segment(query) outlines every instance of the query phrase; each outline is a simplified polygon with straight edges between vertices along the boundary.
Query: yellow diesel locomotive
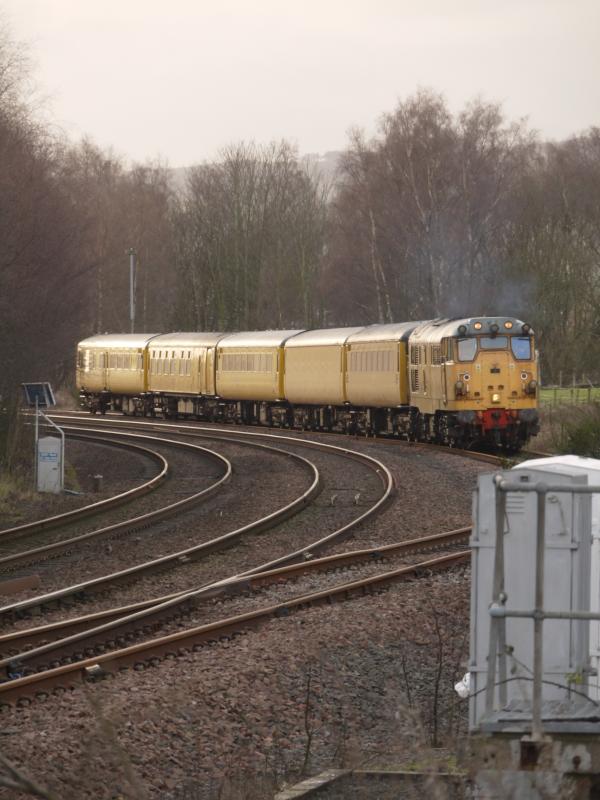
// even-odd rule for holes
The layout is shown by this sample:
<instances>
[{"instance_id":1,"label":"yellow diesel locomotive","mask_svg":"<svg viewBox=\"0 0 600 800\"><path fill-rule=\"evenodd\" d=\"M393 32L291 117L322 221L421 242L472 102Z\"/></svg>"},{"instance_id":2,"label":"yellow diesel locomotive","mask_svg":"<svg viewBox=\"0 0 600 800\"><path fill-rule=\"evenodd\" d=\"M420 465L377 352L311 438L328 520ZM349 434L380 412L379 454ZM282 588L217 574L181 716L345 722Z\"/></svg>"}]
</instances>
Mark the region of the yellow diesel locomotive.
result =
<instances>
[{"instance_id":1,"label":"yellow diesel locomotive","mask_svg":"<svg viewBox=\"0 0 600 800\"><path fill-rule=\"evenodd\" d=\"M126 414L170 417L183 416L213 421L401 436L414 441L426 441L463 447L487 444L513 452L538 431L538 368L533 332L528 324L508 317L477 317L318 330L283 330L233 333L112 334L89 337L78 344L77 383L83 405L93 413L113 408Z\"/></svg>"}]
</instances>

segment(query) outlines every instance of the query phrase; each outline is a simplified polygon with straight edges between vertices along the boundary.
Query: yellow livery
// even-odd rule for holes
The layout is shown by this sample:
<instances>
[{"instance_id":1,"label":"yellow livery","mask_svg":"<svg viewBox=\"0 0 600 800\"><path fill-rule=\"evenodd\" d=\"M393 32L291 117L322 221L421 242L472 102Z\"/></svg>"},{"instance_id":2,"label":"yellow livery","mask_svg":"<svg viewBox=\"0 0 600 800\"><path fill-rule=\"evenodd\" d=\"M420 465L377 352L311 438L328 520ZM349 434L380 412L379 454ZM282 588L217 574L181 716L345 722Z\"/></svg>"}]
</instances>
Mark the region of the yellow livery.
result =
<instances>
[{"instance_id":1,"label":"yellow livery","mask_svg":"<svg viewBox=\"0 0 600 800\"><path fill-rule=\"evenodd\" d=\"M538 429L538 362L533 332L528 324L511 317L486 316L460 319L443 319L349 328L221 333L132 334L95 336L78 343L77 383L83 403L94 413L111 407L127 414L194 417L201 419L402 436L415 441L427 441L464 447L486 444L509 451L518 450Z\"/></svg>"}]
</instances>

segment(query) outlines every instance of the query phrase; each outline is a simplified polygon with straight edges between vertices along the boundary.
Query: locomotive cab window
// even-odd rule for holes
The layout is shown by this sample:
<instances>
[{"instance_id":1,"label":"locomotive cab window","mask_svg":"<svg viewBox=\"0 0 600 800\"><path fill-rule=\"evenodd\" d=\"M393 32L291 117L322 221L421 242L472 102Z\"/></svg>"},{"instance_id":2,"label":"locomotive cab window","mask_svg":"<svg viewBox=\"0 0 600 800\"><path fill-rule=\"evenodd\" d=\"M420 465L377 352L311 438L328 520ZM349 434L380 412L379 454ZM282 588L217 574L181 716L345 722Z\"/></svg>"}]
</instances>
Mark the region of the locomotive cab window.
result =
<instances>
[{"instance_id":1,"label":"locomotive cab window","mask_svg":"<svg viewBox=\"0 0 600 800\"><path fill-rule=\"evenodd\" d=\"M516 359L525 360L531 360L531 341L529 337L511 337L511 349L513 354Z\"/></svg>"},{"instance_id":2,"label":"locomotive cab window","mask_svg":"<svg viewBox=\"0 0 600 800\"><path fill-rule=\"evenodd\" d=\"M477 350L477 339L473 338L462 338L457 340L458 350L458 361L472 361L475 357Z\"/></svg>"},{"instance_id":3,"label":"locomotive cab window","mask_svg":"<svg viewBox=\"0 0 600 800\"><path fill-rule=\"evenodd\" d=\"M508 340L507 336L496 336L494 337L481 337L479 341L480 348L484 350L498 350L507 348Z\"/></svg>"}]
</instances>

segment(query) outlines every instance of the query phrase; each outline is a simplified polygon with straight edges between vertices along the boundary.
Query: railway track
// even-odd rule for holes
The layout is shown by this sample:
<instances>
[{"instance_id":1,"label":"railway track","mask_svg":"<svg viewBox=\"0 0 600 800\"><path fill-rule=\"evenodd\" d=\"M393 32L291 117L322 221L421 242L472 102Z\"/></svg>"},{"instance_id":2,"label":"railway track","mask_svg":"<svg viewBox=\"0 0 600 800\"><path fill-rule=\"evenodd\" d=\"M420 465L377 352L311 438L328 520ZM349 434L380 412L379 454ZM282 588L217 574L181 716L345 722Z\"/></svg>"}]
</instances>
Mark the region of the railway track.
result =
<instances>
[{"instance_id":1,"label":"railway track","mask_svg":"<svg viewBox=\"0 0 600 800\"><path fill-rule=\"evenodd\" d=\"M145 637L160 629L165 615L182 619L199 602L221 595L229 596L259 590L269 585L278 584L308 573L342 568L374 558L380 559L464 543L471 529L466 528L368 551L355 551L273 570L259 571L220 582L180 597L166 599L149 608L138 610L130 608L114 609L106 613L117 617L98 627L73 633L75 628L99 622L98 614L90 619L82 618L54 626L43 626L30 632L24 631L0 638L0 648L18 644L22 648L29 647L58 631L63 638L2 659L0 666L10 680L0 685L0 707L15 702L27 702L30 697L46 696L49 689L61 691L82 681L104 677L106 673L130 666L140 669L156 663L156 659L175 656L199 645L242 634L261 625L274 616L285 616L306 607L345 600L384 588L396 581L409 579L463 562L470 557L470 551L462 550L383 572L361 579L337 584L326 589L287 599L280 603L167 635L151 638L127 647L118 647L136 636ZM20 670L35 673L14 677ZM93 655L84 657L91 650Z\"/></svg>"},{"instance_id":2,"label":"railway track","mask_svg":"<svg viewBox=\"0 0 600 800\"><path fill-rule=\"evenodd\" d=\"M151 625L155 629L161 618L185 613L203 599L220 594L230 596L241 591L255 591L259 587L313 571L329 570L368 559L388 558L393 554L406 554L465 541L469 529L461 529L441 536L425 537L416 541L314 560L314 554L334 540L340 539L358 524L376 512L390 496L393 486L392 478L384 465L367 456L343 451L345 455L363 462L367 461L376 471L382 484L382 495L373 506L339 529L301 549L266 563L233 578L200 588L195 592L180 593L120 608L81 617L6 635L0 639L0 647L13 651L1 664L13 678L17 668L32 669L36 666L57 668L57 660L79 660L89 649L112 647L137 634L147 634ZM11 605L0 610L6 616L36 609L80 593L83 587L77 586ZM314 602L377 584L384 579L378 576L312 595L292 603L293 608L305 602ZM436 559L421 566L405 566L386 576L385 581L401 575L415 575L421 569L433 569L437 563ZM329 452L340 450L336 446L311 442L302 442L303 446L316 447ZM456 555L441 558L441 564L454 562ZM48 637L60 635L59 641L48 641ZM181 558L180 552L167 558ZM291 566L281 566L295 561L301 562ZM319 482L317 476L311 489ZM68 656L64 648L71 648Z\"/></svg>"},{"instance_id":3,"label":"railway track","mask_svg":"<svg viewBox=\"0 0 600 800\"><path fill-rule=\"evenodd\" d=\"M154 450L139 446L138 451L148 454L162 464L162 469L156 477L139 487L92 505L28 525L0 531L0 553L6 553L0 556L0 573L8 573L20 566L38 563L90 540L102 537L111 538L134 532L168 518L196 504L208 500L231 479L232 469L230 461L215 451L196 445L144 435L120 432L121 437L171 445L216 463L220 473L219 477L207 487L173 503L168 503L153 511L67 538L61 538L46 544L6 554L8 548L7 539L13 545L15 538L19 543L23 537L39 537L62 526L72 525L96 513L120 506L126 501L143 496L163 483L167 476L169 467L166 459ZM65 427L65 433L86 440L107 442L97 437L84 436L75 428Z\"/></svg>"},{"instance_id":4,"label":"railway track","mask_svg":"<svg viewBox=\"0 0 600 800\"><path fill-rule=\"evenodd\" d=\"M89 599L96 593L133 580L139 576L184 564L235 544L245 535L268 529L305 507L320 492L320 476L318 471L309 461L298 455L286 453L309 473L309 487L291 502L276 511L245 526L192 547L137 564L131 567L75 584L25 600L0 607L0 621L44 610L54 605L72 600L81 602ZM65 547L73 547L93 537L135 531L150 525L209 497L229 480L231 475L231 463L218 454L214 455L223 461L224 473L216 483L190 497L148 514L137 516L132 519L88 533L71 540L13 556L10 563L22 563L31 559L32 555L46 554ZM285 452L265 445L256 445L266 451ZM183 446L198 448L194 445L179 443ZM198 449L205 453L211 452L203 448Z\"/></svg>"},{"instance_id":5,"label":"railway track","mask_svg":"<svg viewBox=\"0 0 600 800\"><path fill-rule=\"evenodd\" d=\"M169 468L167 460L159 453L139 444L123 440L107 439L104 432L98 434L78 432L76 428L65 427L63 427L68 438L106 445L117 448L131 450L154 461L160 468L157 474L147 481L129 490L91 504L69 511L39 520L0 530L0 553L6 541L12 541L64 527L104 511L118 507L144 495L156 489L167 478Z\"/></svg>"},{"instance_id":6,"label":"railway track","mask_svg":"<svg viewBox=\"0 0 600 800\"><path fill-rule=\"evenodd\" d=\"M140 774L170 775L170 758L195 753L197 738L207 766L223 758L231 735L241 738L267 758L276 758L278 742L285 736L285 750L302 763L304 703L316 720L337 721L337 711L347 699L361 729L367 730L366 744L376 741L372 720L395 720L392 696L384 696L385 688L402 693L402 674L398 675L398 658L409 652L408 671L421 670L422 658L429 657L436 642L431 615L441 608L442 633L447 618L451 625L443 682L450 685L453 663L459 664L462 617L465 590L462 567L443 578L441 571L466 563L469 528L368 549L369 542L391 542L418 530L433 531L460 525L468 512L465 490L480 466L454 467L448 459L428 458L423 445L389 442L407 449L406 455L388 452L387 463L395 466L402 505L390 505L382 520L359 529L356 551L321 558L305 543L295 564L267 569L266 535L261 536L263 560L254 574L232 576L227 580L199 583L196 593L165 590L132 595L129 606L122 602L126 594L117 591L111 608L75 617L76 611L48 626L32 620L35 627L0 636L1 669L9 679L0 685L0 704L6 723L37 738L32 762L42 751L36 744L56 732L72 751L79 754L79 741L95 740L93 730L86 724L91 699L115 725L126 751L143 746ZM157 711L157 726L179 744L187 731L195 730L184 751L163 740L159 750L146 730L126 727L128 717L142 719L150 706ZM419 504L426 510L425 490L437 492L436 511L421 518ZM263 744L261 729L251 727L258 717L276 738L273 748ZM316 739L314 748L326 754L338 744ZM326 667L322 673L312 647L317 642ZM429 659L425 674L431 676L442 667ZM313 694L307 695L306 676L315 675ZM148 423L174 434L172 423ZM36 704L38 700L65 694L65 699ZM412 695L416 709L420 703L421 684ZM325 490L316 501L320 508L330 495ZM309 610L319 606L333 606L326 614ZM379 457L378 446L360 448ZM486 463L501 466L502 461L483 456ZM15 713L12 708L31 705L31 709ZM336 604L356 599L349 609ZM16 737L12 737L14 752L21 752ZM87 691L70 691L89 682ZM458 501L450 501L450 491L458 493ZM234 437L242 427L226 432ZM415 638L414 662L411 640ZM444 516L452 522L440 524Z\"/></svg>"},{"instance_id":7,"label":"railway track","mask_svg":"<svg viewBox=\"0 0 600 800\"><path fill-rule=\"evenodd\" d=\"M0 688L0 703L5 702L22 686L35 686L34 676L20 673L41 670L41 681L54 680L52 676L81 673L85 679L90 677L91 663L121 663L121 652L127 664L132 653L153 651L153 641L160 651L168 644L186 637L184 632L147 640L130 647L123 647L129 640L154 634L168 620L185 618L200 602L219 596L229 597L244 592L254 592L266 585L280 583L311 572L332 570L367 560L404 556L423 550L450 546L468 539L470 527L374 549L357 551L316 559L314 553L363 520L368 514L363 514L350 525L300 550L227 579L203 586L194 591L180 592L125 606L6 634L0 638L0 647L5 655L0 661L0 667L9 679L3 686L11 686L10 694L2 695L7 689ZM368 591L376 586L462 561L469 556L467 550L410 565L300 597L250 614L242 614L223 622L225 632L238 623L247 623L308 605L349 596L358 591ZM156 562L147 562L120 573L105 576L90 582L0 608L0 616L11 616L29 612L129 577L135 572L159 567ZM221 630L212 624L191 628L189 634L196 644L195 637ZM164 563L192 555L185 552L169 554ZM303 441L304 445L330 449L335 446ZM490 464L500 460L485 454L476 454ZM387 499L393 485L389 475L388 486L383 498ZM214 438L214 432L202 430L199 435ZM206 543L191 552L200 552L212 543ZM287 436L273 435L269 438L289 440ZM233 433L226 431L227 438L231 441ZM199 434L195 425L193 436ZM213 546L222 548L222 542ZM381 473L386 471L380 463Z\"/></svg>"},{"instance_id":8,"label":"railway track","mask_svg":"<svg viewBox=\"0 0 600 800\"><path fill-rule=\"evenodd\" d=\"M250 439L251 446L262 451L282 453L297 462L310 472L312 481L308 489L293 500L276 511L246 525L191 547L117 571L40 595L0 607L0 620L5 621L48 609L58 603L87 600L99 591L104 591L122 583L127 583L140 576L191 562L236 544L246 535L270 529L303 509L317 496L322 486L318 470L304 457L264 442ZM314 448L355 460L374 471L381 484L381 495L371 507L359 514L348 524L298 550L270 562L270 567L306 558L308 553L318 552L335 540L341 538L362 521L376 514L390 497L393 487L393 481L389 472L382 463L370 457L330 445L310 442L300 442L301 446ZM127 528L128 524L136 527L152 522L148 517L137 517L132 521L122 523L119 530ZM16 555L14 560L21 560L31 557L29 553ZM230 468L220 481L219 486L230 476ZM233 439L229 434L226 440L239 442L239 435ZM212 434L202 438L221 439ZM282 437L274 437L280 445ZM198 447L188 443L187 447ZM106 532L102 530L93 534Z\"/></svg>"},{"instance_id":9,"label":"railway track","mask_svg":"<svg viewBox=\"0 0 600 800\"><path fill-rule=\"evenodd\" d=\"M164 596L121 607L44 625L11 632L0 636L0 669L5 668L21 654L27 652L24 662L32 658L31 650L46 641L44 653L51 652L52 644L47 642L49 637L55 636L55 641L83 632L87 633L101 625L119 620L119 624L125 625L125 618L131 617L133 622L144 619L144 615L137 616L138 612L151 610L148 614L149 620L157 611L169 609L178 613L179 607L219 596L231 596L260 589L266 586L295 579L299 576L319 572L343 569L369 561L380 563L391 558L438 550L467 542L471 530L470 526L449 532L417 538L386 546L337 554L274 569L265 569L261 566L243 575L230 578L192 592L183 592Z\"/></svg>"}]
</instances>

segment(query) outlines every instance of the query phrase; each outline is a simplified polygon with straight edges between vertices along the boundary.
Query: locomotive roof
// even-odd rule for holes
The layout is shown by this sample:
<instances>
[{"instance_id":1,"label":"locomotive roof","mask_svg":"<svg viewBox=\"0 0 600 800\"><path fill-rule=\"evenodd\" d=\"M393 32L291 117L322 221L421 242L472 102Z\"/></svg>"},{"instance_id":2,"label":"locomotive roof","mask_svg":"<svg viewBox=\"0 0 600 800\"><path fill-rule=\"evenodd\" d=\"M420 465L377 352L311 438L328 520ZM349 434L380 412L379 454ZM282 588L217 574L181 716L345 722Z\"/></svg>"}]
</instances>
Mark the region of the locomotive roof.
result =
<instances>
[{"instance_id":1,"label":"locomotive roof","mask_svg":"<svg viewBox=\"0 0 600 800\"><path fill-rule=\"evenodd\" d=\"M418 322L405 322L401 323L379 324L369 325L348 337L348 343L355 343L385 341L396 341L407 340L412 331L422 323Z\"/></svg>"},{"instance_id":2,"label":"locomotive roof","mask_svg":"<svg viewBox=\"0 0 600 800\"><path fill-rule=\"evenodd\" d=\"M116 348L144 348L150 340L159 335L156 333L134 333L132 334L105 334L89 337L79 342L78 347L93 348L101 348L105 347Z\"/></svg>"},{"instance_id":3,"label":"locomotive roof","mask_svg":"<svg viewBox=\"0 0 600 800\"><path fill-rule=\"evenodd\" d=\"M289 338L303 332L301 330L277 330L257 331L241 332L229 334L225 334L218 344L219 348L240 347L281 347Z\"/></svg>"},{"instance_id":4,"label":"locomotive roof","mask_svg":"<svg viewBox=\"0 0 600 800\"><path fill-rule=\"evenodd\" d=\"M341 345L345 343L348 337L364 329L363 327L349 327L347 328L337 328L313 330L303 332L286 343L286 349L295 347L325 345Z\"/></svg>"},{"instance_id":5,"label":"locomotive roof","mask_svg":"<svg viewBox=\"0 0 600 800\"><path fill-rule=\"evenodd\" d=\"M504 316L478 316L480 317L450 319L442 318L424 322L417 326L411 336L411 340L424 339L431 341L438 341L446 337L469 336L490 334L492 325L498 325L497 333L518 335L523 333L522 328L525 323L515 318ZM532 335L533 331L529 325L527 335ZM481 327L475 328L475 323L481 323ZM507 322L511 324L510 328L504 327ZM465 332L458 329L462 327L466 328Z\"/></svg>"},{"instance_id":6,"label":"locomotive roof","mask_svg":"<svg viewBox=\"0 0 600 800\"><path fill-rule=\"evenodd\" d=\"M159 335L152 341L152 347L162 347L160 346L189 348L196 347L209 347L214 345L227 334L216 332L179 332Z\"/></svg>"}]
</instances>

